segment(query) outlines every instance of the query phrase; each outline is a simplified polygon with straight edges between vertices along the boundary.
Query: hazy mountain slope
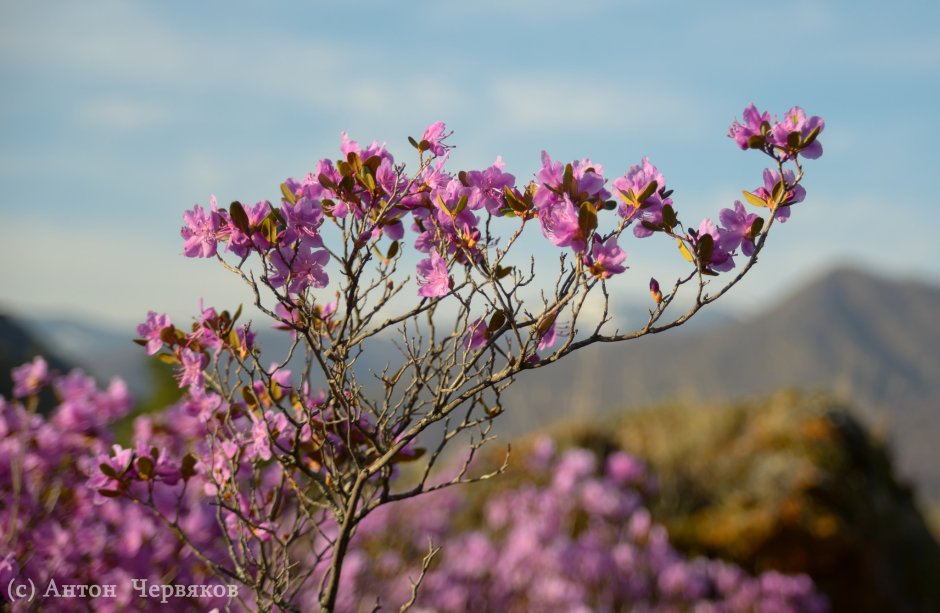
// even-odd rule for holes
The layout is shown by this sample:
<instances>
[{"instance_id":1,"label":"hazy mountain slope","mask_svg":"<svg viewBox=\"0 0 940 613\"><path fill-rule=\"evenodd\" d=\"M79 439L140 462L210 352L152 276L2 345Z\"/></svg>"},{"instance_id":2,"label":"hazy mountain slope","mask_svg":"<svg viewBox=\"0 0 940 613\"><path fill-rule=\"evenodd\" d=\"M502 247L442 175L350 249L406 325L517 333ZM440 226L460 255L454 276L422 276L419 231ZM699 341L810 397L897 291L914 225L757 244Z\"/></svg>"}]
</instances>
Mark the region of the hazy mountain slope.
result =
<instances>
[{"instance_id":1,"label":"hazy mountain slope","mask_svg":"<svg viewBox=\"0 0 940 613\"><path fill-rule=\"evenodd\" d=\"M692 335L681 329L617 346L591 347L554 366L525 375L507 396L506 407L512 407L506 426L512 432L524 432L555 419L643 406L674 399L690 402L714 402L787 388L826 390L860 408L867 418L890 429L903 471L927 485L932 495L940 497L940 466L933 443L940 434L940 327L936 323L940 310L940 288L912 282L898 282L850 270L837 270L814 282L756 318Z\"/></svg>"},{"instance_id":2,"label":"hazy mountain slope","mask_svg":"<svg viewBox=\"0 0 940 613\"><path fill-rule=\"evenodd\" d=\"M51 367L62 371L70 369L68 363L60 358L49 349L50 345L43 344L11 317L0 314L0 395L10 398L13 386L10 374L11 369L32 360L36 355L43 355Z\"/></svg>"}]
</instances>

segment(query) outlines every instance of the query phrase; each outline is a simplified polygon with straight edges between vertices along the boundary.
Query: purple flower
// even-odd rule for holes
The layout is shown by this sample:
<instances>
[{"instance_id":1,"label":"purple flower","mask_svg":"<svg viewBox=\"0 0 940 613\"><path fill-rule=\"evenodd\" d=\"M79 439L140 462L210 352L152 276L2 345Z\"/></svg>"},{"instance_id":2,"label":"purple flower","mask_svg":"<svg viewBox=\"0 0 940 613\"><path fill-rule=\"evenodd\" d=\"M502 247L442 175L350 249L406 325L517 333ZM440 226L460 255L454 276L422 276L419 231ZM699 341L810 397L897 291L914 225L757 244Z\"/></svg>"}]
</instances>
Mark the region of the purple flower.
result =
<instances>
[{"instance_id":1,"label":"purple flower","mask_svg":"<svg viewBox=\"0 0 940 613\"><path fill-rule=\"evenodd\" d=\"M672 205L672 199L662 197L666 190L665 179L661 172L644 156L640 164L631 166L623 177L617 178L612 184L623 202L619 206L618 212L626 219L638 219L641 223L634 227L634 235L638 238L643 238L652 235L653 231L643 225L643 221L655 225L662 223L662 210L665 205ZM654 181L656 185L654 190L640 202L640 197L647 193L648 189Z\"/></svg>"},{"instance_id":2,"label":"purple flower","mask_svg":"<svg viewBox=\"0 0 940 613\"><path fill-rule=\"evenodd\" d=\"M794 106L786 113L783 120L774 125L770 134L770 141L776 146L786 151L789 157L794 157L798 154L808 159L817 159L823 154L822 144L816 139L816 135L822 132L825 126L824 120L817 116L807 117L805 111L800 107ZM807 138L814 133L813 140L807 144Z\"/></svg>"},{"instance_id":3,"label":"purple flower","mask_svg":"<svg viewBox=\"0 0 940 613\"><path fill-rule=\"evenodd\" d=\"M421 140L428 143L428 149L436 156L443 156L448 147L441 142L449 136L446 132L445 124L441 121L437 121L428 126L423 135Z\"/></svg>"},{"instance_id":4,"label":"purple flower","mask_svg":"<svg viewBox=\"0 0 940 613\"><path fill-rule=\"evenodd\" d=\"M716 271L722 272L730 270L734 267L734 262L731 254L732 248L728 248L728 243L734 241L732 236L730 242L727 234L724 239L718 229L710 219L706 218L701 222L697 232L693 238L693 244L698 245L705 235L711 236L713 247L708 262L703 262L704 265Z\"/></svg>"},{"instance_id":5,"label":"purple flower","mask_svg":"<svg viewBox=\"0 0 940 613\"><path fill-rule=\"evenodd\" d=\"M806 193L804 188L799 184L793 185L796 176L792 170L785 170L783 175L785 183L793 186L783 197L781 202L777 206L774 215L775 219L783 224L790 216L791 211L789 207L804 200ZM780 176L778 171L773 169L765 169L763 173L764 186L755 189L753 193L759 198L767 202L771 202L774 187L780 182Z\"/></svg>"},{"instance_id":6,"label":"purple flower","mask_svg":"<svg viewBox=\"0 0 940 613\"><path fill-rule=\"evenodd\" d=\"M603 188L606 181L603 175L603 169L601 165L592 163L589 159L571 162L573 183L569 192L564 182L564 176L566 169L566 165L552 160L547 152L542 151L542 167L538 173L537 177L540 184L534 199L536 206L541 208L555 201L563 190L567 192L569 197L581 202L609 199L610 193Z\"/></svg>"},{"instance_id":7,"label":"purple flower","mask_svg":"<svg viewBox=\"0 0 940 613\"><path fill-rule=\"evenodd\" d=\"M750 148L763 148L766 141L765 136L770 129L770 116L768 112L761 113L752 102L743 112L743 124L735 120L729 129L729 137L733 138L742 150Z\"/></svg>"},{"instance_id":8,"label":"purple flower","mask_svg":"<svg viewBox=\"0 0 940 613\"><path fill-rule=\"evenodd\" d=\"M485 207L492 215L499 215L501 210L505 206L504 195L504 189L515 187L515 175L503 172L504 165L501 157L497 157L493 165L482 171L471 171L467 173L467 183L472 187L476 188L476 198L479 204L472 208Z\"/></svg>"},{"instance_id":9,"label":"purple flower","mask_svg":"<svg viewBox=\"0 0 940 613\"><path fill-rule=\"evenodd\" d=\"M310 251L311 245L302 241L296 253L289 249L279 249L275 251L270 260L274 267L274 274L270 275L269 280L274 287L281 287L289 280L288 292L295 294L299 294L309 287L320 288L325 287L330 280L323 268L328 262L330 258L329 252L325 250Z\"/></svg>"},{"instance_id":10,"label":"purple flower","mask_svg":"<svg viewBox=\"0 0 940 613\"><path fill-rule=\"evenodd\" d=\"M38 356L31 362L12 369L12 376L14 383L14 388L13 393L14 397L21 398L32 395L38 392L49 380L50 373L46 362L42 357Z\"/></svg>"},{"instance_id":11,"label":"purple flower","mask_svg":"<svg viewBox=\"0 0 940 613\"><path fill-rule=\"evenodd\" d=\"M483 346L488 342L490 334L485 318L480 318L471 323L464 340L464 347L470 350L474 350Z\"/></svg>"},{"instance_id":12,"label":"purple flower","mask_svg":"<svg viewBox=\"0 0 940 613\"><path fill-rule=\"evenodd\" d=\"M203 353L193 351L188 348L183 348L180 352L179 356L181 363L180 367L176 374L180 389L188 386L197 387L202 387L204 380L203 370L207 362L207 358Z\"/></svg>"},{"instance_id":13,"label":"purple flower","mask_svg":"<svg viewBox=\"0 0 940 613\"><path fill-rule=\"evenodd\" d=\"M722 209L719 214L719 218L721 225L720 232L723 238L726 239L725 246L731 250L735 249L740 245L744 255L750 257L754 251L754 238L751 234L751 228L759 216L755 214L747 214L744 205L739 201L735 201L733 209Z\"/></svg>"},{"instance_id":14,"label":"purple flower","mask_svg":"<svg viewBox=\"0 0 940 613\"><path fill-rule=\"evenodd\" d=\"M552 316L550 325L543 331L537 330L539 333L539 342L537 347L537 351L541 351L554 345L557 341L557 335L555 321L556 317ZM543 326L539 326L540 329Z\"/></svg>"},{"instance_id":15,"label":"purple flower","mask_svg":"<svg viewBox=\"0 0 940 613\"><path fill-rule=\"evenodd\" d=\"M249 232L247 233L230 224L229 242L227 250L242 258L246 257L252 249L258 249L265 250L269 248L269 243L257 228L272 210L269 201L259 201L253 206L243 206L248 220Z\"/></svg>"},{"instance_id":16,"label":"purple flower","mask_svg":"<svg viewBox=\"0 0 940 613\"><path fill-rule=\"evenodd\" d=\"M184 240L184 254L188 257L211 257L217 254L217 244L221 223L221 218L216 208L216 202L214 196L210 198L210 210L208 214L198 203L192 210L184 212L184 220L186 224L181 230L181 235Z\"/></svg>"},{"instance_id":17,"label":"purple flower","mask_svg":"<svg viewBox=\"0 0 940 613\"><path fill-rule=\"evenodd\" d=\"M153 311L148 311L146 323L138 324L137 329L138 334L146 341L146 350L148 355L154 355L162 348L164 343L161 337L162 330L172 325L169 318L166 314L158 314Z\"/></svg>"},{"instance_id":18,"label":"purple flower","mask_svg":"<svg viewBox=\"0 0 940 613\"><path fill-rule=\"evenodd\" d=\"M268 371L270 375L272 383L277 385L284 390L290 390L292 386L291 380L292 374L289 369L282 368L276 362L271 364Z\"/></svg>"},{"instance_id":19,"label":"purple flower","mask_svg":"<svg viewBox=\"0 0 940 613\"><path fill-rule=\"evenodd\" d=\"M539 209L538 216L543 234L547 238L556 246L563 247L569 246L577 253L583 252L586 248L586 238L580 226L579 219L579 213L566 193L562 198L552 201Z\"/></svg>"},{"instance_id":20,"label":"purple flower","mask_svg":"<svg viewBox=\"0 0 940 613\"><path fill-rule=\"evenodd\" d=\"M449 293L453 285L453 280L450 278L446 260L439 255L436 249L430 252L430 257L419 261L417 265L417 271L419 288L418 292L419 296L432 298L445 296Z\"/></svg>"},{"instance_id":21,"label":"purple flower","mask_svg":"<svg viewBox=\"0 0 940 613\"><path fill-rule=\"evenodd\" d=\"M287 228L283 239L285 243L291 243L300 238L306 238L312 246L319 247L323 245L319 233L319 228L324 221L324 217L319 200L313 200L305 197L299 199L295 204L285 203L280 209L280 213L284 217Z\"/></svg>"},{"instance_id":22,"label":"purple flower","mask_svg":"<svg viewBox=\"0 0 940 613\"><path fill-rule=\"evenodd\" d=\"M603 242L598 236L594 234L590 256L584 256L584 262L594 276L602 279L606 279L614 275L625 271L626 267L622 265L627 256L626 252L618 246L616 237L612 236Z\"/></svg>"}]
</instances>

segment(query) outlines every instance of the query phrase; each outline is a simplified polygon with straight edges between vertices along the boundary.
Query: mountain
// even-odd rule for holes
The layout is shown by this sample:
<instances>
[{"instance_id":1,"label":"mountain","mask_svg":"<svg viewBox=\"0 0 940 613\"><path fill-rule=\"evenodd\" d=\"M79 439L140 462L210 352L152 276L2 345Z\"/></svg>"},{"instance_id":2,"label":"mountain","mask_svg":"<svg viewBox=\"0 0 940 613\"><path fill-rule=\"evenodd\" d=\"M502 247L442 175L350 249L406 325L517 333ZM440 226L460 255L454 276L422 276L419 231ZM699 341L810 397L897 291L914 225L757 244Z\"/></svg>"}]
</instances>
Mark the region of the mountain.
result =
<instances>
[{"instance_id":1,"label":"mountain","mask_svg":"<svg viewBox=\"0 0 940 613\"><path fill-rule=\"evenodd\" d=\"M935 441L940 434L940 291L940 287L911 281L888 279L852 269L830 271L752 318L739 320L709 306L684 327L621 344L586 347L553 366L522 374L503 397L505 412L496 423L497 431L506 436L525 434L553 422L657 405L670 400L701 407L766 394L784 388L825 391L859 410L870 427L889 434L903 474L915 480L929 497L940 502L940 462L936 462ZM125 378L139 399L147 397L151 384L144 350L130 342L135 330L109 330L67 319L25 319L29 331L43 344L85 368L103 382L118 374ZM392 343L382 340L371 345L358 362L362 373L399 360ZM258 327L259 341L267 356L284 356L289 342L286 336ZM641 305L627 305L618 316L626 322L636 322L646 308ZM733 291L747 291L746 281Z\"/></svg>"},{"instance_id":2,"label":"mountain","mask_svg":"<svg viewBox=\"0 0 940 613\"><path fill-rule=\"evenodd\" d=\"M940 301L940 287L915 282L886 279L848 268L828 273L755 317L695 333L681 329L615 345L588 347L551 366L522 375L505 396L506 418L502 432L518 435L559 419L579 418L654 405L667 401L702 406L740 399L785 388L827 392L858 408L868 424L888 433L904 475L918 482L930 499L940 499L940 467L934 445L940 433Z\"/></svg>"},{"instance_id":3,"label":"mountain","mask_svg":"<svg viewBox=\"0 0 940 613\"><path fill-rule=\"evenodd\" d=\"M53 346L41 342L24 327L11 317L0 313L0 395L10 399L12 393L13 385L10 373L11 369L30 361L37 356L44 356L50 367L62 371L69 370L69 364L55 353L49 349Z\"/></svg>"}]
</instances>

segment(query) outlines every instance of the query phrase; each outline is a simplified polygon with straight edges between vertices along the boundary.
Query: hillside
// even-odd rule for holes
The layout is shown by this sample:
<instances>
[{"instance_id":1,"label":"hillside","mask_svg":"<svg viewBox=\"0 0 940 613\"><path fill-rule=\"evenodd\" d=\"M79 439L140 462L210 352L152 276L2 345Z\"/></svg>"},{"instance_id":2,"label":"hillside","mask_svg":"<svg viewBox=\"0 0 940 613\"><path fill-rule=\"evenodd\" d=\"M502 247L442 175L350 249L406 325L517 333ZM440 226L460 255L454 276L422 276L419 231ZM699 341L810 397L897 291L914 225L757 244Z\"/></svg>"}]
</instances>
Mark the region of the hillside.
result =
<instances>
[{"instance_id":1,"label":"hillside","mask_svg":"<svg viewBox=\"0 0 940 613\"><path fill-rule=\"evenodd\" d=\"M13 385L10 373L11 369L32 360L35 356L40 355L44 356L51 368L66 372L70 367L68 363L50 350L51 344L43 343L11 317L0 313L0 395L9 398L12 392Z\"/></svg>"},{"instance_id":2,"label":"hillside","mask_svg":"<svg viewBox=\"0 0 940 613\"><path fill-rule=\"evenodd\" d=\"M559 419L578 418L653 405L672 400L694 405L729 401L789 388L826 391L857 408L870 426L888 433L902 472L919 483L930 499L940 499L940 462L936 461L935 441L940 434L940 361L940 288L923 284L889 280L853 270L832 271L753 319L691 334L681 329L615 346L590 347L554 366L524 375L506 396L507 416L502 428L506 434L520 434Z\"/></svg>"}]
</instances>

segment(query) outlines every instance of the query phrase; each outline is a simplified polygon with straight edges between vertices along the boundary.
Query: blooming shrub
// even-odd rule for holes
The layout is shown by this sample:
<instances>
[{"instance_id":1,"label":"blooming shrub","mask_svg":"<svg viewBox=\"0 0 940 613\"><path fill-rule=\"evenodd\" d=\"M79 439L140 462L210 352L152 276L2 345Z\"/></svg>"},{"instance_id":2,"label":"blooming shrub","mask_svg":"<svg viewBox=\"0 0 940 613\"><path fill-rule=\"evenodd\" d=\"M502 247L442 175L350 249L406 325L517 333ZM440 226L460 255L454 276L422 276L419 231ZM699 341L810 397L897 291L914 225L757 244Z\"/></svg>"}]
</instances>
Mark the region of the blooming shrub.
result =
<instances>
[{"instance_id":1,"label":"blooming shrub","mask_svg":"<svg viewBox=\"0 0 940 613\"><path fill-rule=\"evenodd\" d=\"M174 408L163 418L177 430L157 429L148 417L136 420L137 453L115 446L108 427L131 409L131 399L123 382L117 378L104 390L98 389L94 381L77 370L65 375L50 372L44 360L40 358L13 371L14 399L0 398L0 544L0 577L5 598L10 580L32 581L42 595L54 584L45 605L61 611L85 611L91 601L97 611L148 610L160 609L160 599L139 600L133 590L132 579L153 584L205 585L219 583L214 571L198 558L197 551L220 560L223 555L215 513L202 492L186 487L190 475L170 459L194 439L186 430L200 425ZM68 597L68 586L115 586L113 597L91 599ZM151 474L134 488L149 504L138 504L109 475L125 476ZM207 609L226 603L226 599L175 598L176 606ZM37 412L38 393L48 386L54 391L58 404L44 415ZM166 520L173 521L195 548L184 545ZM152 458L152 466L147 471L141 458ZM151 487L158 480L162 487Z\"/></svg>"},{"instance_id":2,"label":"blooming shrub","mask_svg":"<svg viewBox=\"0 0 940 613\"><path fill-rule=\"evenodd\" d=\"M738 283L753 267L775 221L785 222L792 207L804 200L802 160L821 156L822 120L794 107L778 122L750 105L728 133L743 149L757 149L772 160L760 187L742 193L747 203L768 215L748 213L741 202L694 226L683 223L663 174L646 158L609 183L602 167L588 159L560 163L544 151L534 180L521 185L497 160L484 170L447 171L451 135L441 121L430 125L419 140L409 139L418 156L412 173L378 142L365 147L343 135L340 160L322 159L306 177L284 181L279 206L270 202L197 205L183 215L183 254L212 259L246 283L255 308L293 340L287 356L263 364L252 323L238 323L242 312L203 307L191 326L182 326L153 311L137 329L147 353L173 366L185 399L158 422L140 421L135 447L108 449L103 432L94 442L96 458L88 470L97 502L145 510L168 526L207 570L248 588L253 607L291 609L316 598L323 611L336 608L350 541L366 519L389 504L488 476L467 472L476 452L491 439L491 423L502 411L501 394L523 371L546 366L594 343L626 341L679 326ZM635 237L668 236L691 266L669 289L654 278L648 281L653 301L646 324L634 331L610 330L608 283L627 275L629 258L619 241L629 227ZM557 274L512 250L533 224L559 252ZM456 440L468 448L467 461L448 483L431 486L428 479L446 447ZM375 342L388 342L395 332L400 361L367 373L357 363ZM51 376L39 363L17 373L17 398L28 397ZM196 502L201 495L212 503L217 533L202 529L206 516ZM398 481L401 463L418 462L418 482ZM681 314L670 308L683 289L692 291L691 307ZM17 502L23 496L16 468L10 472ZM587 305L599 307L600 321L586 320ZM713 287L721 273L735 269L737 274ZM414 259L414 275L403 272L407 259Z\"/></svg>"},{"instance_id":3,"label":"blooming shrub","mask_svg":"<svg viewBox=\"0 0 940 613\"><path fill-rule=\"evenodd\" d=\"M393 609L412 598L411 585L402 577L419 578L430 541L440 548L425 575L414 607L419 611L720 611L725 612L826 611L826 599L816 592L810 577L767 572L754 577L733 564L702 558L687 559L670 545L665 529L652 521L644 500L657 485L642 463L620 450L600 461L591 451L575 448L558 454L546 438L526 460L527 477L510 488L498 491L483 500L480 517L466 516L480 504L466 488L442 490L378 510L360 525L343 579L341 609L367 610L376 603ZM454 529L463 520L463 529Z\"/></svg>"}]
</instances>

